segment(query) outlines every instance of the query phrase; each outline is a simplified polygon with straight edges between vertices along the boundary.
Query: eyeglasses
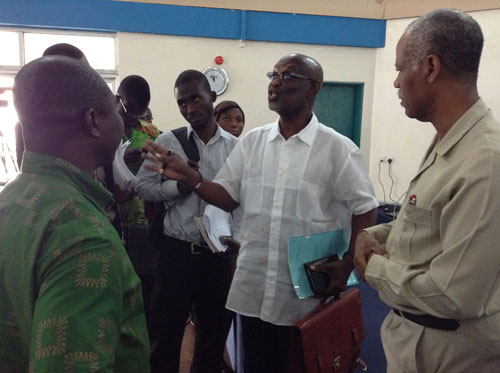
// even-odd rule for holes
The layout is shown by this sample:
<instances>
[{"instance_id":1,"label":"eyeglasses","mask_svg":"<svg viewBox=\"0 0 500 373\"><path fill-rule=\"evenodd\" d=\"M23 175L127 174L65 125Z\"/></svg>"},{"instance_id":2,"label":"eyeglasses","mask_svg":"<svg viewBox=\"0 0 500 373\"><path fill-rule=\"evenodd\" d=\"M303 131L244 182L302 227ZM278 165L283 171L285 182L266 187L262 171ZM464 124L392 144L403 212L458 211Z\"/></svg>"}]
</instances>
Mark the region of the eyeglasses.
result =
<instances>
[{"instance_id":1,"label":"eyeglasses","mask_svg":"<svg viewBox=\"0 0 500 373\"><path fill-rule=\"evenodd\" d=\"M129 112L124 103L123 100L119 94L116 94L117 102L118 103L120 104L126 117L132 119L136 119L144 117L147 115L147 110L140 114L130 113Z\"/></svg>"},{"instance_id":2,"label":"eyeglasses","mask_svg":"<svg viewBox=\"0 0 500 373\"><path fill-rule=\"evenodd\" d=\"M120 103L123 110L126 115L128 112L127 108L126 108L120 95L118 94L116 95L117 101L117 103Z\"/></svg>"},{"instance_id":3,"label":"eyeglasses","mask_svg":"<svg viewBox=\"0 0 500 373\"><path fill-rule=\"evenodd\" d=\"M315 79L310 78L303 75L299 74L289 71L284 71L280 73L279 73L275 71L273 72L269 72L265 75L272 81L276 81L279 77L283 81L287 81L291 79L293 77L308 80L312 80L314 81Z\"/></svg>"}]
</instances>

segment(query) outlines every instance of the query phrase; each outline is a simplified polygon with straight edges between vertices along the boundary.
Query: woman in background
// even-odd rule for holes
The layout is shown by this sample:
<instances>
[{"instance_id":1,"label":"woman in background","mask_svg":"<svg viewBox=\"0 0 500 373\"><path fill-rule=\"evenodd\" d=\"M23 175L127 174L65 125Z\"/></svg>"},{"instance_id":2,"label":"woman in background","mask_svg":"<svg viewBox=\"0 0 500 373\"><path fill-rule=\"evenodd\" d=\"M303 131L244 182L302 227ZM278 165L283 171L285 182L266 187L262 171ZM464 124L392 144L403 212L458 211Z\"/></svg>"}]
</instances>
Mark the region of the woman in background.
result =
<instances>
[{"instance_id":1,"label":"woman in background","mask_svg":"<svg viewBox=\"0 0 500 373\"><path fill-rule=\"evenodd\" d=\"M214 109L214 115L217 122L222 128L236 137L240 136L243 130L245 119L244 113L240 106L236 102L227 100L228 101L223 101L216 105Z\"/></svg>"},{"instance_id":2,"label":"woman in background","mask_svg":"<svg viewBox=\"0 0 500 373\"><path fill-rule=\"evenodd\" d=\"M236 102L227 100L221 102L214 107L214 116L217 122L223 129L236 137L240 136L243 130L245 119L244 112ZM233 334L228 336L228 340L232 338L234 344L232 347L235 360L233 363L235 365L234 370L229 365L223 357L221 357L221 373L227 373L237 371L242 371L243 367L242 366L242 351L241 328L239 319L237 315L234 315L233 320ZM237 241L241 222L241 211L239 208L234 216L233 214L233 238ZM236 256L234 256L229 259L233 261L233 273L236 266Z\"/></svg>"}]
</instances>

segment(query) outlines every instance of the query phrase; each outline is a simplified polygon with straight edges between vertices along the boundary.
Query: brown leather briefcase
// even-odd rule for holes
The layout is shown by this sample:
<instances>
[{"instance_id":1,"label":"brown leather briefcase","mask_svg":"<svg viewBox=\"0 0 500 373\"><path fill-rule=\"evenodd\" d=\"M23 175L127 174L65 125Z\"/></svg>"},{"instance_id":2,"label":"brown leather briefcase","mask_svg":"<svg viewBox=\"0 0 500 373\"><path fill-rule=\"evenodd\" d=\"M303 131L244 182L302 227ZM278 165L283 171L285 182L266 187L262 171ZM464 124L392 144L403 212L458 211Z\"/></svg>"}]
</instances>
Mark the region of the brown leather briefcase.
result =
<instances>
[{"instance_id":1,"label":"brown leather briefcase","mask_svg":"<svg viewBox=\"0 0 500 373\"><path fill-rule=\"evenodd\" d=\"M365 339L362 316L360 293L358 289L354 288L347 291L338 299L321 306L315 311L296 323L293 328L288 373L318 373L328 372L343 373L352 372L359 365L366 371L366 365L360 358L360 344Z\"/></svg>"}]
</instances>

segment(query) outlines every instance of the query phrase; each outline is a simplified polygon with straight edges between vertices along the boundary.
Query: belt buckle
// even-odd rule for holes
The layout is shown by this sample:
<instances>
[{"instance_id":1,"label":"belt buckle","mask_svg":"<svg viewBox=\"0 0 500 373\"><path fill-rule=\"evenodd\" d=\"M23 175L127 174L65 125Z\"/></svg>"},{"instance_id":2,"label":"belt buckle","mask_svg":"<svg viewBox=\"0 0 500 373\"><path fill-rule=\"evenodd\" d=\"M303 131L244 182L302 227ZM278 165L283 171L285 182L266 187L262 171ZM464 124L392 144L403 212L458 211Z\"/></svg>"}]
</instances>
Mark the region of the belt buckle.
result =
<instances>
[{"instance_id":1,"label":"belt buckle","mask_svg":"<svg viewBox=\"0 0 500 373\"><path fill-rule=\"evenodd\" d=\"M203 248L197 243L191 242L190 244L191 254L194 255L198 255L202 254L202 250Z\"/></svg>"}]
</instances>

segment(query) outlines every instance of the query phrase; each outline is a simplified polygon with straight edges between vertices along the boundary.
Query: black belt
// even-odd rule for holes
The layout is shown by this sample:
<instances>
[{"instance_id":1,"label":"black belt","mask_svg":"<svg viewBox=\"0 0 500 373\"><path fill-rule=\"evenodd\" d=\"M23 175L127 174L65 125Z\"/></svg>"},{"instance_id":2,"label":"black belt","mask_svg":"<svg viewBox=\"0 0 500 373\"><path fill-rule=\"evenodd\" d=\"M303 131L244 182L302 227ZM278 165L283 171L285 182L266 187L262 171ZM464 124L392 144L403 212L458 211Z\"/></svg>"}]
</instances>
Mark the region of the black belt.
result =
<instances>
[{"instance_id":1,"label":"black belt","mask_svg":"<svg viewBox=\"0 0 500 373\"><path fill-rule=\"evenodd\" d=\"M453 331L457 330L460 325L457 320L453 319L448 319L440 318L430 315L425 314L423 315L417 315L413 314L393 308L394 313L401 317L409 320L422 326L431 328L439 330Z\"/></svg>"},{"instance_id":2,"label":"black belt","mask_svg":"<svg viewBox=\"0 0 500 373\"><path fill-rule=\"evenodd\" d=\"M211 254L212 252L208 245L207 246L205 242L193 242L181 240L170 236L165 236L167 240L175 241L175 245L183 245L181 246L189 247L191 254L195 255L204 254Z\"/></svg>"},{"instance_id":3,"label":"black belt","mask_svg":"<svg viewBox=\"0 0 500 373\"><path fill-rule=\"evenodd\" d=\"M191 254L195 255L202 254L211 254L212 252L208 246L208 245L203 244L201 243L189 242L191 250Z\"/></svg>"}]
</instances>

